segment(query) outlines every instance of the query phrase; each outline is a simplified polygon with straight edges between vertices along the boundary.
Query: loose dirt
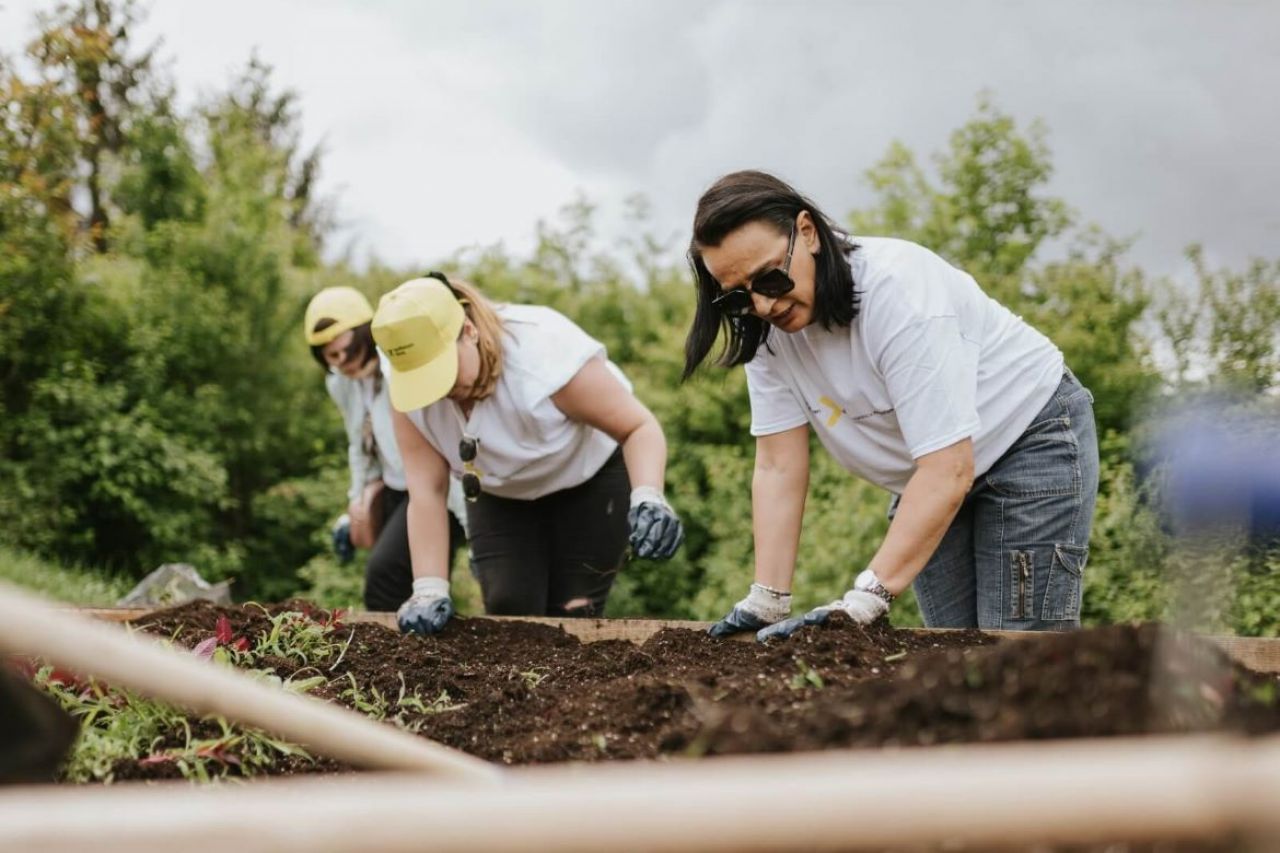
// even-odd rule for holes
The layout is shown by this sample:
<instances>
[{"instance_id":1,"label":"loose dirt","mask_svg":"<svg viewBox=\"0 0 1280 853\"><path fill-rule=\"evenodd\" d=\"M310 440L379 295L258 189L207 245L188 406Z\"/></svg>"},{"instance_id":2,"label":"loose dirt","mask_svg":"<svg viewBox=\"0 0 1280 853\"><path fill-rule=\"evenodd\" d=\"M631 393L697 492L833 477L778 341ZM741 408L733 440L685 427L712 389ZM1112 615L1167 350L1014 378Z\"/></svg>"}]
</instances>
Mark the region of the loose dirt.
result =
<instances>
[{"instance_id":1,"label":"loose dirt","mask_svg":"<svg viewBox=\"0 0 1280 853\"><path fill-rule=\"evenodd\" d=\"M317 695L352 706L349 685L387 697L415 695L446 710L431 713L403 710L400 718L432 739L491 761L512 765L861 747L897 748L924 745L1215 731L1222 730L1251 735L1280 731L1280 681L1239 667L1211 644L1150 626L1119 626L1001 641L976 631L926 635L892 629L885 622L861 628L838 616L825 627L805 629L790 640L767 644L712 640L700 632L665 628L640 646L623 641L584 643L556 628L534 623L457 618L437 637L402 636L379 625L355 622L335 629L350 644ZM219 614L227 616L236 635L253 639L270 625L257 606L222 608L200 602L150 615L136 625L190 647L212 635ZM1187 851L1240 849L1234 841L1051 848L1060 850ZM346 769L323 760L313 765L289 761L280 772L331 772ZM116 778L146 778L155 767L121 767ZM269 662L282 678L299 670L298 664L276 658ZM270 609L308 608L297 601Z\"/></svg>"},{"instance_id":2,"label":"loose dirt","mask_svg":"<svg viewBox=\"0 0 1280 853\"><path fill-rule=\"evenodd\" d=\"M507 764L915 745L1227 730L1255 734L1280 730L1278 679L1243 669L1205 641L1163 633L1157 626L1120 626L1002 641L970 631L928 635L896 630L883 623L861 628L838 616L825 627L805 629L790 640L766 644L712 640L700 632L664 628L639 647L625 641L582 642L558 628L532 623L457 618L437 637L402 636L377 624L354 623L336 629L350 644L319 695L351 706L341 695L353 681L365 695L374 689L388 697L411 694L452 710L422 714L406 710L402 719L420 725L421 734L486 759ZM226 614L236 635L252 639L270 624L257 606L222 608L199 602L142 618L136 625L190 647L212 635L218 614ZM271 659L277 674L285 678L301 669L295 661ZM272 612L306 605L292 603L273 607Z\"/></svg>"}]
</instances>

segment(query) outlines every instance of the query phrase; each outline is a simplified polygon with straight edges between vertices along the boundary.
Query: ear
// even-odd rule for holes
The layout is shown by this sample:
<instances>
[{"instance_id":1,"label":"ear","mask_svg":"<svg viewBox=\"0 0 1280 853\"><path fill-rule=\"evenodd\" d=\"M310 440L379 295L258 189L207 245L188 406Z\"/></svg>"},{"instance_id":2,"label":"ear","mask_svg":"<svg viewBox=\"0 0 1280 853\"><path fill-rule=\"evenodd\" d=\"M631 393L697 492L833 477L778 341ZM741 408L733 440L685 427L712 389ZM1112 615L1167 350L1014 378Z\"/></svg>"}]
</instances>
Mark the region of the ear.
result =
<instances>
[{"instance_id":1,"label":"ear","mask_svg":"<svg viewBox=\"0 0 1280 853\"><path fill-rule=\"evenodd\" d=\"M797 242L803 246L811 255L818 255L821 250L821 243L816 225L812 216L808 210L802 210L797 216Z\"/></svg>"},{"instance_id":2,"label":"ear","mask_svg":"<svg viewBox=\"0 0 1280 853\"><path fill-rule=\"evenodd\" d=\"M464 323L462 329L462 335L470 341L474 341L478 340L479 336L478 328L469 317L464 319Z\"/></svg>"}]
</instances>

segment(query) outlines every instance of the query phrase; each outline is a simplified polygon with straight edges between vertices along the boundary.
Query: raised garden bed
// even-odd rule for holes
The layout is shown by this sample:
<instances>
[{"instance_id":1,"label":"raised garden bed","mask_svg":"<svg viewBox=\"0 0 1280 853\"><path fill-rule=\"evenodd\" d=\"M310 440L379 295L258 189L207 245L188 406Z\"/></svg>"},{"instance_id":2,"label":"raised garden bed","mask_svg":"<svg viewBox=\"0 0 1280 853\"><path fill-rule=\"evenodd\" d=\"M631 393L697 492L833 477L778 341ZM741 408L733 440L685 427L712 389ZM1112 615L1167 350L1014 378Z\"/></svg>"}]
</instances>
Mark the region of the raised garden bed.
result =
<instances>
[{"instance_id":1,"label":"raised garden bed","mask_svg":"<svg viewBox=\"0 0 1280 853\"><path fill-rule=\"evenodd\" d=\"M439 638L402 637L382 624L385 614L352 623L299 602L267 609L252 605L223 609L201 604L135 616L135 627L299 691L342 704L498 764L541 764L867 747L896 747L1211 731L1256 735L1280 730L1276 675L1243 669L1222 651L1271 667L1276 647L1265 641L1207 642L1142 626L1006 639L970 632L896 631L881 624L865 630L840 621L770 646L709 640L701 631L640 622L571 622L566 627L510 620L459 619ZM98 776L118 779L335 773L349 768L301 754L287 744L213 720L188 721L127 694L44 667L36 679L83 715L86 731L142 725L123 721L136 703L150 729L130 741L136 753L98 761ZM1207 841L1035 849L1180 850L1239 850L1239 838L1215 836ZM910 752L943 763L948 752ZM602 635L640 639L583 640Z\"/></svg>"},{"instance_id":2,"label":"raised garden bed","mask_svg":"<svg viewBox=\"0 0 1280 853\"><path fill-rule=\"evenodd\" d=\"M283 618L296 627L282 639L282 612L307 605L221 607L198 603L137 618L136 627L261 671L322 697L382 718L489 761L514 764L981 742L1227 730L1250 734L1280 731L1280 693L1275 675L1250 672L1201 639L1164 635L1154 626L1108 628L1003 641L977 632L912 632L879 625L864 629L839 620L774 645L714 641L691 629L663 628L638 645L624 640L583 641L554 626L511 620L457 619L437 638L404 637L380 624L333 622L328 613ZM180 776L190 768L162 758L175 744L160 744L152 755L113 763L113 779ZM340 766L283 754L277 762L212 767L227 773L333 772ZM216 742L221 732L208 727L202 740Z\"/></svg>"}]
</instances>

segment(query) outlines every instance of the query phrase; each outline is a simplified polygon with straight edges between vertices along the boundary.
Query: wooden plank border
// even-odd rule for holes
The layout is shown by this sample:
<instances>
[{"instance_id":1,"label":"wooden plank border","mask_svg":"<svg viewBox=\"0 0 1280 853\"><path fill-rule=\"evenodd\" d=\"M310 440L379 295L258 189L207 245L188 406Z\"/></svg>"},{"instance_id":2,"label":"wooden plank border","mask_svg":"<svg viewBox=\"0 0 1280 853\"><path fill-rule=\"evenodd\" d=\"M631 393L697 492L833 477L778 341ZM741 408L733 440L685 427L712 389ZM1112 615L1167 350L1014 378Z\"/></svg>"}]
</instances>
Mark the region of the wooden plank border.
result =
<instances>
[{"instance_id":1,"label":"wooden plank border","mask_svg":"<svg viewBox=\"0 0 1280 853\"><path fill-rule=\"evenodd\" d=\"M316 779L266 779L246 785L60 786L9 788L0 799L0 849L57 853L155 853L180 849L188 853L344 853L349 850L408 851L554 851L590 853L601 850L710 851L844 850L963 843L966 849L1050 844L1235 838L1274 851L1280 828L1274 793L1280 786L1280 745L1273 737L1246 741L1186 735L706 758L695 761L619 762L510 769L501 787L485 789L416 775L374 773Z\"/></svg>"},{"instance_id":2,"label":"wooden plank border","mask_svg":"<svg viewBox=\"0 0 1280 853\"><path fill-rule=\"evenodd\" d=\"M584 642L623 640L639 644L663 628L678 628L704 631L711 623L681 620L629 619L583 619L540 617L482 617L501 620L526 621L560 628ZM1280 638L1263 638L1220 635L1206 635L1207 639L1219 646L1232 659L1257 672L1280 673ZM128 621L146 616L156 610L145 608L80 608L79 612L107 621ZM348 621L376 623L394 629L396 622L394 613L356 611L347 616ZM1007 639L1025 639L1038 636L1035 632L991 631L991 635ZM942 632L949 629L920 629L906 629L924 635ZM750 640L750 634L737 635L738 640Z\"/></svg>"}]
</instances>

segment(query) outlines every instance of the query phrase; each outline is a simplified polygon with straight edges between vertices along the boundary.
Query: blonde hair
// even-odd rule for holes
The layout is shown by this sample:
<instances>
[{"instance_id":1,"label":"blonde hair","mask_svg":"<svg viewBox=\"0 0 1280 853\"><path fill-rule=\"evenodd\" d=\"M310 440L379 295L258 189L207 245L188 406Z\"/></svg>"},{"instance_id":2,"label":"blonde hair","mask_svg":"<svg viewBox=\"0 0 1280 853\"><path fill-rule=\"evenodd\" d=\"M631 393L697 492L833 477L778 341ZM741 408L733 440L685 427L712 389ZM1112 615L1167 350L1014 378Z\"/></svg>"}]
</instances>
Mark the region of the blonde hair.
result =
<instances>
[{"instance_id":1,"label":"blonde hair","mask_svg":"<svg viewBox=\"0 0 1280 853\"><path fill-rule=\"evenodd\" d=\"M506 330L491 301L484 297L475 286L467 282L451 278L448 283L458 295L467 317L477 329L480 366L472 397L476 400L484 399L493 394L502 371L503 359L501 338Z\"/></svg>"}]
</instances>

